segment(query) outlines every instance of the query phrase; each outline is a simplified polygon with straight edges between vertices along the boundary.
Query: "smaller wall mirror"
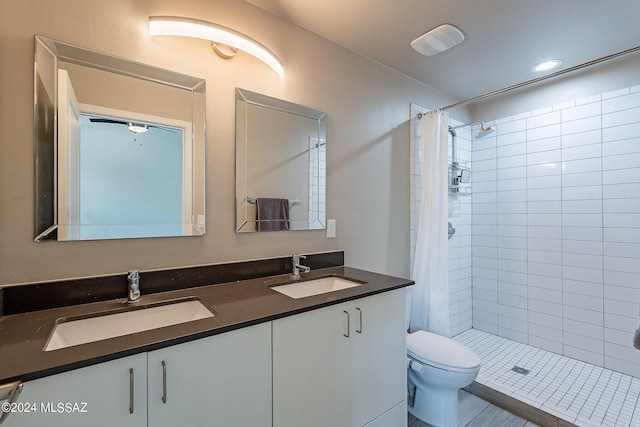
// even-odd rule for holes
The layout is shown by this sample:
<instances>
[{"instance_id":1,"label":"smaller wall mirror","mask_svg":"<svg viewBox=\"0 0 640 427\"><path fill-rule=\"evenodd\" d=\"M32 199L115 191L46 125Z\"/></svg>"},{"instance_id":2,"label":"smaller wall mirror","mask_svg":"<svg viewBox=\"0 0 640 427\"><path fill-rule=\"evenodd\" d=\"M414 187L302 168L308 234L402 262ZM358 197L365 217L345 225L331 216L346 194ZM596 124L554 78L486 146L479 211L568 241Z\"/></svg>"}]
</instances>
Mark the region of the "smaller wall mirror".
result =
<instances>
[{"instance_id":1,"label":"smaller wall mirror","mask_svg":"<svg viewBox=\"0 0 640 427\"><path fill-rule=\"evenodd\" d=\"M326 219L326 113L318 110L237 88L236 93L236 232L250 232L325 229Z\"/></svg>"},{"instance_id":2,"label":"smaller wall mirror","mask_svg":"<svg viewBox=\"0 0 640 427\"><path fill-rule=\"evenodd\" d=\"M35 159L35 240L81 240L200 235L205 234L205 168L205 80L99 53L36 35L35 40L34 110Z\"/></svg>"}]
</instances>

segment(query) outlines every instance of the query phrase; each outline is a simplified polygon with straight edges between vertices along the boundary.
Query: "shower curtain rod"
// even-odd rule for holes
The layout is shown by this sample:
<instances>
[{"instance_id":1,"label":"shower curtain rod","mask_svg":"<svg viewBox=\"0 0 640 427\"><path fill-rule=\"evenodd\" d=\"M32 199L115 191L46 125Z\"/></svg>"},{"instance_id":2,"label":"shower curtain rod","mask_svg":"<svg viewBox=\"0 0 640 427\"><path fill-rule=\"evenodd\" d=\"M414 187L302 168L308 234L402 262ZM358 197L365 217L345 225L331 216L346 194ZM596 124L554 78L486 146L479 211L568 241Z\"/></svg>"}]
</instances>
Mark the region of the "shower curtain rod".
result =
<instances>
[{"instance_id":1,"label":"shower curtain rod","mask_svg":"<svg viewBox=\"0 0 640 427\"><path fill-rule=\"evenodd\" d=\"M517 89L575 71L620 57L640 51L640 45L623 51L581 64L543 76L523 82L494 91L440 108L440 110L446 110L466 105L497 95L516 89ZM421 118L423 114L419 113L417 118Z\"/></svg>"}]
</instances>

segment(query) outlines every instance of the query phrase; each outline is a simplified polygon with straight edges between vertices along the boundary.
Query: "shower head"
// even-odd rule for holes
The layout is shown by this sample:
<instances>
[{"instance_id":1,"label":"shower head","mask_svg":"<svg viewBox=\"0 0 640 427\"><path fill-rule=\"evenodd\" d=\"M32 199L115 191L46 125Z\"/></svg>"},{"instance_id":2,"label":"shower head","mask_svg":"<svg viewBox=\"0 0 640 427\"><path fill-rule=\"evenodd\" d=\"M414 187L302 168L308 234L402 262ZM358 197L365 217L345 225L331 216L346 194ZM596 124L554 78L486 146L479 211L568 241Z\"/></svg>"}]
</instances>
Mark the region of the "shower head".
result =
<instances>
[{"instance_id":1,"label":"shower head","mask_svg":"<svg viewBox=\"0 0 640 427\"><path fill-rule=\"evenodd\" d=\"M495 129L491 126L486 127L485 128L484 123L480 122L481 128L475 135L475 139L480 139L485 137L495 132Z\"/></svg>"}]
</instances>

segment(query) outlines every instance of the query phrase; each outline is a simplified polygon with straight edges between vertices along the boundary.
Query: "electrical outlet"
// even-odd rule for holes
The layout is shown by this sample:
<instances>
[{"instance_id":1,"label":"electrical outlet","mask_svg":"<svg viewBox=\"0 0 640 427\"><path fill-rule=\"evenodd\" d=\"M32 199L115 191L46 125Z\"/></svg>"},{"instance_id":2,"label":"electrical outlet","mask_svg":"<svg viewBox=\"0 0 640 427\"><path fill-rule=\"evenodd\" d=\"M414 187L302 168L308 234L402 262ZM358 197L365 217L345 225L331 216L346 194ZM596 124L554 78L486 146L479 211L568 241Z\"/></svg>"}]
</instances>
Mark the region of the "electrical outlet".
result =
<instances>
[{"instance_id":1,"label":"electrical outlet","mask_svg":"<svg viewBox=\"0 0 640 427\"><path fill-rule=\"evenodd\" d=\"M329 219L327 220L326 231L326 238L335 238L336 236L336 220L334 219Z\"/></svg>"}]
</instances>

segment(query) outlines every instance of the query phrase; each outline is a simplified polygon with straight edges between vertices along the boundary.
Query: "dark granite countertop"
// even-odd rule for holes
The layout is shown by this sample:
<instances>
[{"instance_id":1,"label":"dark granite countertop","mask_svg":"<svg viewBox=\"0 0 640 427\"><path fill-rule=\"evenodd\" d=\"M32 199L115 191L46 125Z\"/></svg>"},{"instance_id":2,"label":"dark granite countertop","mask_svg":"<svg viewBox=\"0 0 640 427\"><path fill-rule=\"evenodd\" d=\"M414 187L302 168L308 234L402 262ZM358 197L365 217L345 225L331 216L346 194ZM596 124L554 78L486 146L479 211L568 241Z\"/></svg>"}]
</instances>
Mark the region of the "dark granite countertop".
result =
<instances>
[{"instance_id":1,"label":"dark granite countertop","mask_svg":"<svg viewBox=\"0 0 640 427\"><path fill-rule=\"evenodd\" d=\"M125 304L125 299L120 299L34 311L0 317L0 384L17 380L26 381L138 353L145 352L201 338L327 306L412 285L412 281L347 267L332 267L312 271L302 276L306 279L335 275L367 282L359 286L309 297L294 299L274 291L266 285L288 280L289 275L272 276L144 295L140 304L145 304L187 297L195 297L216 313L213 317L46 352L42 351L58 318L87 315L122 308Z\"/></svg>"}]
</instances>

